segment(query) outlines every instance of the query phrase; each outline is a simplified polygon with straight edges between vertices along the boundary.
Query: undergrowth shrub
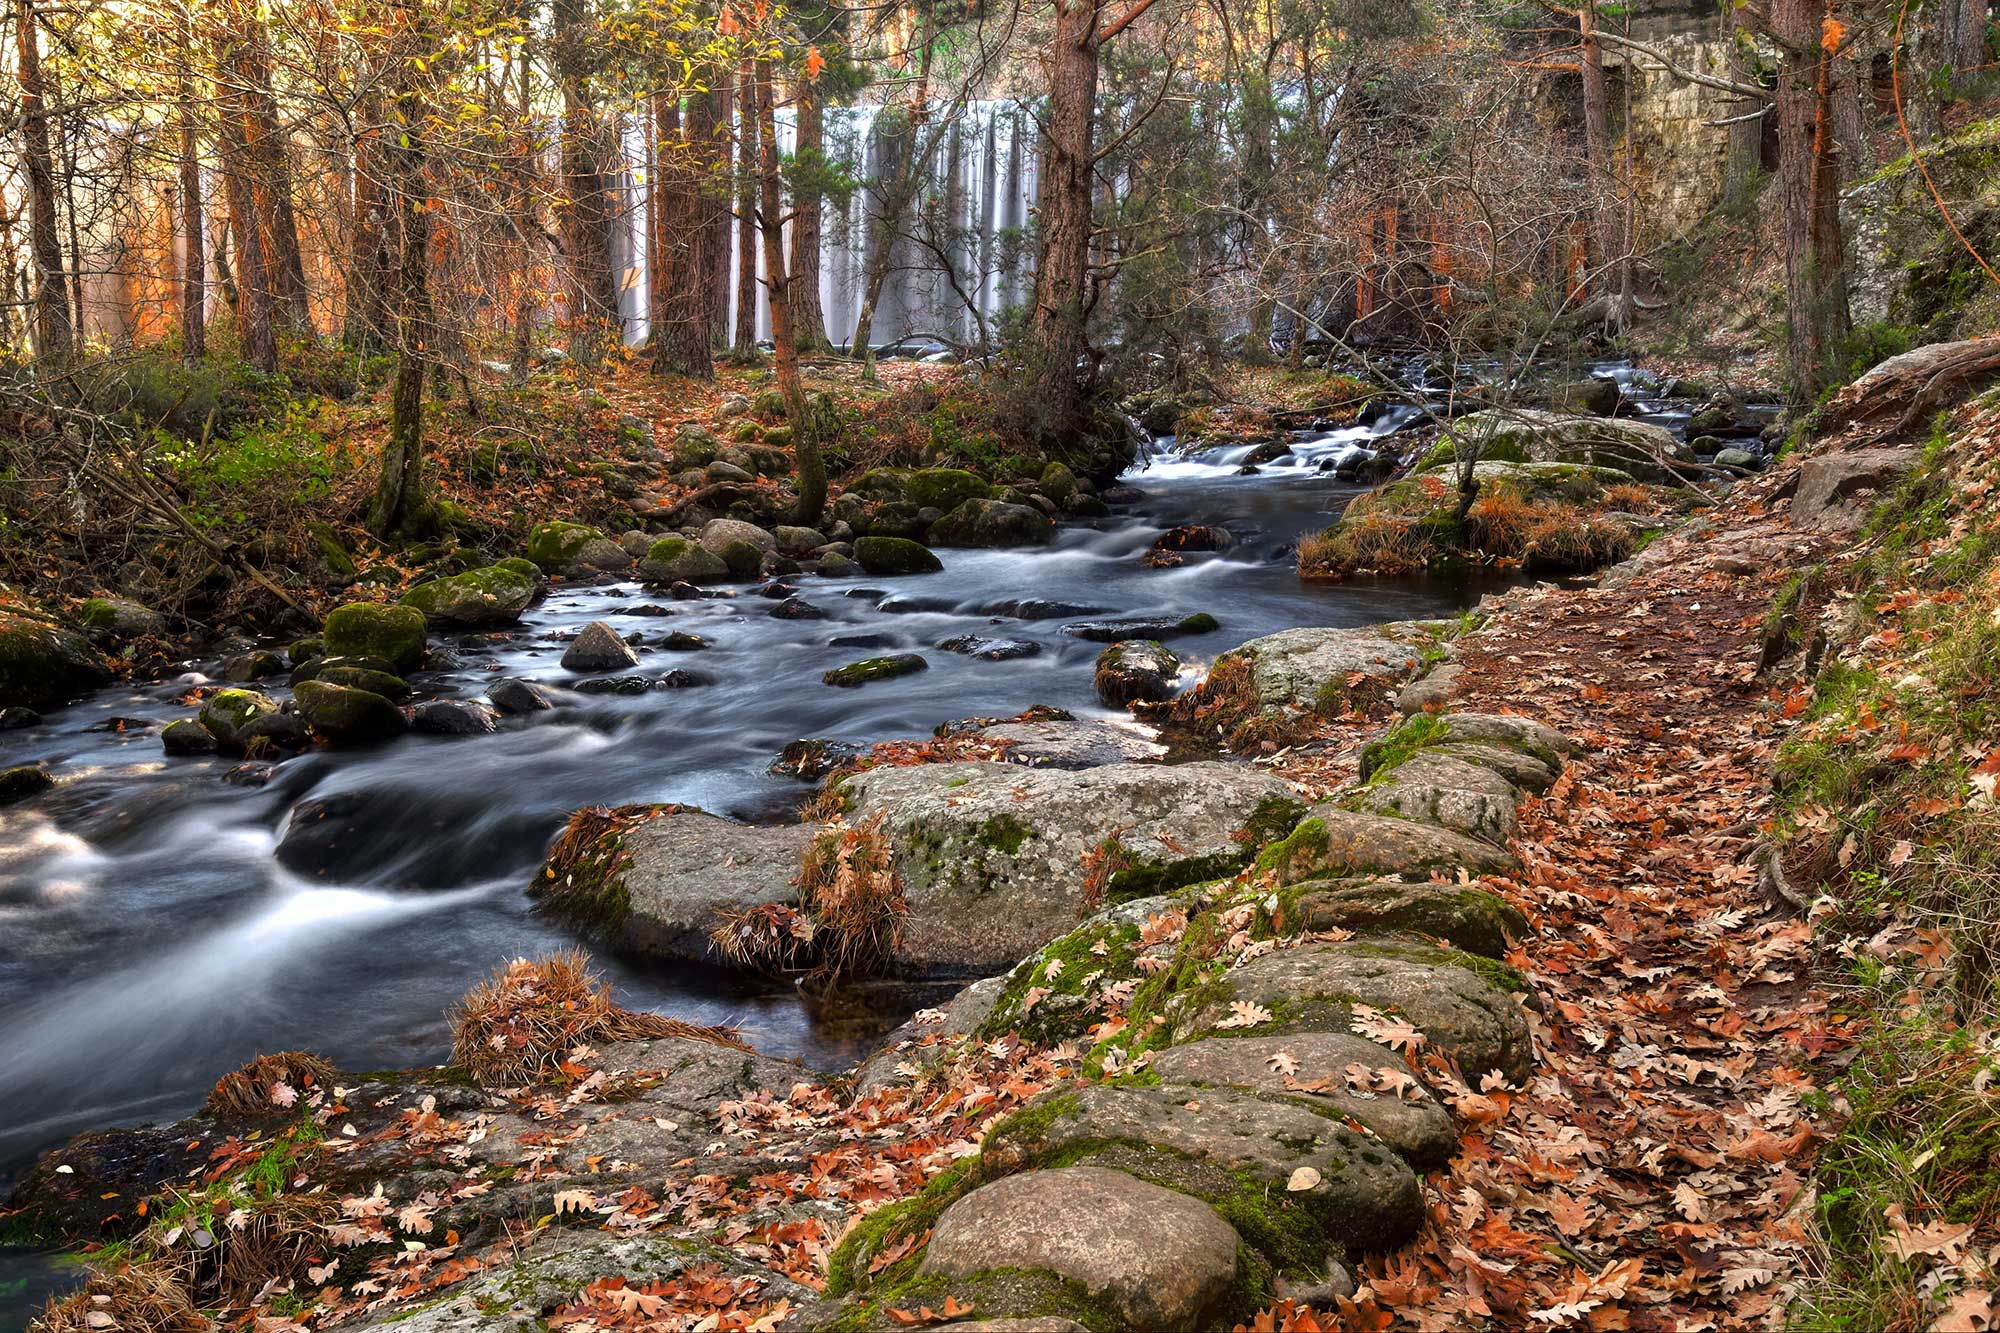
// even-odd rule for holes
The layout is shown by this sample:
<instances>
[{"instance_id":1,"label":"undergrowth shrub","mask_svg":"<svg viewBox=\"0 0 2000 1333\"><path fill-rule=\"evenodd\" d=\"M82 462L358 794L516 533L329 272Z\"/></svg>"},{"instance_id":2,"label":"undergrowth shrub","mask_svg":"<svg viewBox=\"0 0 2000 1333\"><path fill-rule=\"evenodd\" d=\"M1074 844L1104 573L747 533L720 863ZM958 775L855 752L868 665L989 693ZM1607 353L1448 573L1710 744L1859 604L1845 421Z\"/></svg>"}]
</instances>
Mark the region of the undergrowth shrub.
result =
<instances>
[{"instance_id":1,"label":"undergrowth shrub","mask_svg":"<svg viewBox=\"0 0 2000 1333\"><path fill-rule=\"evenodd\" d=\"M735 965L776 975L793 976L812 989L827 990L842 980L875 972L889 959L899 938L908 908L879 816L856 827L839 818L810 844L796 882L799 892L797 908L777 903L724 913L710 935L719 952Z\"/></svg>"}]
</instances>

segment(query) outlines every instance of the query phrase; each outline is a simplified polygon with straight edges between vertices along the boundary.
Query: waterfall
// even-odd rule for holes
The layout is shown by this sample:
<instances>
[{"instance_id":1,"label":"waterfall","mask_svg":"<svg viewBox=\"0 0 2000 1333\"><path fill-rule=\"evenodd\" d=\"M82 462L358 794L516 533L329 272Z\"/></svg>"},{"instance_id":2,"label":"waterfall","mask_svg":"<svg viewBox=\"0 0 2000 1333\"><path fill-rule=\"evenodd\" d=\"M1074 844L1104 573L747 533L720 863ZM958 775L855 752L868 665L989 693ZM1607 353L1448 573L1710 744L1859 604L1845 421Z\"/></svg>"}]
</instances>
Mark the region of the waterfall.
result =
<instances>
[{"instance_id":1,"label":"waterfall","mask_svg":"<svg viewBox=\"0 0 2000 1333\"><path fill-rule=\"evenodd\" d=\"M829 162L856 183L846 198L823 201L819 286L829 337L837 346L850 343L858 322L877 224L885 206L886 185L902 170L908 154L931 145L931 134L945 135L929 152L891 251L891 266L877 303L870 341L878 348L925 337L972 345L997 334L1001 313L1026 299L1032 287L1033 254L1025 247L1039 168L1034 120L1013 101L969 102L945 127L919 126L916 139L901 129L905 119L874 106L834 107L825 110L823 150ZM632 169L624 172L626 206L615 239L627 340L637 344L647 337L645 216ZM760 280L756 326L759 339L769 339L770 329L761 247L754 257ZM777 126L780 150L789 155L796 147L796 120L782 113ZM643 141L628 133L627 154L643 165ZM736 237L731 227L731 263L737 263ZM731 285L729 325L733 325L736 303Z\"/></svg>"}]
</instances>

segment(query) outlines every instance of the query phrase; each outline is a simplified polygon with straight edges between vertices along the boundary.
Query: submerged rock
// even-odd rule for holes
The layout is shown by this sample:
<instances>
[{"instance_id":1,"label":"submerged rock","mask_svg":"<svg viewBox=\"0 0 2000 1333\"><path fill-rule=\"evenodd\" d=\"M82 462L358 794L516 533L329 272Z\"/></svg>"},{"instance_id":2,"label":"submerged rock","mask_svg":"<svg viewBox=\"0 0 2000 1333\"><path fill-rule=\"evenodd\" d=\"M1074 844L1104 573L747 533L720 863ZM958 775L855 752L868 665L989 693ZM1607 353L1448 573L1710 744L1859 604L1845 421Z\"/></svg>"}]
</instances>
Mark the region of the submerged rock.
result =
<instances>
[{"instance_id":1,"label":"submerged rock","mask_svg":"<svg viewBox=\"0 0 2000 1333\"><path fill-rule=\"evenodd\" d=\"M37 765L20 765L0 770L0 806L23 800L52 788L55 784L54 778L43 768Z\"/></svg>"},{"instance_id":2,"label":"submerged rock","mask_svg":"<svg viewBox=\"0 0 2000 1333\"><path fill-rule=\"evenodd\" d=\"M1025 659L1039 655L1042 650L1041 645L1030 641L1011 639L986 639L971 635L962 635L940 641L934 645L937 649L987 661L1001 661Z\"/></svg>"},{"instance_id":3,"label":"submerged rock","mask_svg":"<svg viewBox=\"0 0 2000 1333\"><path fill-rule=\"evenodd\" d=\"M1182 617L1136 617L1076 622L1062 627L1062 632L1073 637L1104 643L1119 643L1129 640L1152 640L1209 633L1221 628L1215 618L1207 613L1199 612Z\"/></svg>"},{"instance_id":4,"label":"submerged rock","mask_svg":"<svg viewBox=\"0 0 2000 1333\"><path fill-rule=\"evenodd\" d=\"M488 699L504 714L523 715L552 710L555 706L554 698L547 689L533 682L517 678L506 678L494 682L488 689Z\"/></svg>"},{"instance_id":5,"label":"submerged rock","mask_svg":"<svg viewBox=\"0 0 2000 1333\"><path fill-rule=\"evenodd\" d=\"M496 707L473 700L431 700L419 704L412 710L411 725L414 731L426 734L457 736L488 734L497 729L501 713Z\"/></svg>"},{"instance_id":6,"label":"submerged rock","mask_svg":"<svg viewBox=\"0 0 2000 1333\"><path fill-rule=\"evenodd\" d=\"M899 655L864 659L823 673L822 680L827 685L843 688L855 688L874 681L889 679L929 669L927 660L919 654L908 653Z\"/></svg>"}]
</instances>

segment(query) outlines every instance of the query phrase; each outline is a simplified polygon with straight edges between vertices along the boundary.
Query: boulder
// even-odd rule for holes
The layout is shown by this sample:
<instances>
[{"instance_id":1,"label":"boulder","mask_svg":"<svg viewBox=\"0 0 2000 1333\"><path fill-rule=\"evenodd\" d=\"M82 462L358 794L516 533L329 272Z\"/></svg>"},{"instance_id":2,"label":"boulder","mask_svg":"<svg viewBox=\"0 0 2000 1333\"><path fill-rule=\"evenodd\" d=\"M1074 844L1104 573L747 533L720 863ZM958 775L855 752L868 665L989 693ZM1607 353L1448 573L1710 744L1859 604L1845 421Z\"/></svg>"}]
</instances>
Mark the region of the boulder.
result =
<instances>
[{"instance_id":1,"label":"boulder","mask_svg":"<svg viewBox=\"0 0 2000 1333\"><path fill-rule=\"evenodd\" d=\"M753 827L688 807L629 807L618 813L635 817L618 822L560 874L550 867L537 877L535 890L551 910L590 929L622 949L654 958L720 962L710 934L730 911L794 902L801 860L817 829L811 825Z\"/></svg>"},{"instance_id":2,"label":"boulder","mask_svg":"<svg viewBox=\"0 0 2000 1333\"><path fill-rule=\"evenodd\" d=\"M37 765L29 764L0 769L0 807L17 802L51 789L55 784L54 778L43 768Z\"/></svg>"},{"instance_id":3,"label":"boulder","mask_svg":"<svg viewBox=\"0 0 2000 1333\"><path fill-rule=\"evenodd\" d=\"M1457 445L1478 449L1480 458L1486 461L1581 464L1616 468L1643 480L1672 480L1682 466L1693 462L1692 451L1665 428L1644 422L1525 409L1491 409L1466 416L1453 424L1446 439L1426 460L1426 467L1449 462Z\"/></svg>"},{"instance_id":4,"label":"boulder","mask_svg":"<svg viewBox=\"0 0 2000 1333\"><path fill-rule=\"evenodd\" d=\"M1215 631L1221 627L1214 617L1203 611L1181 617L1133 617L1075 622L1061 627L1064 634L1090 641L1116 644L1131 640L1151 640L1203 634Z\"/></svg>"},{"instance_id":5,"label":"boulder","mask_svg":"<svg viewBox=\"0 0 2000 1333\"><path fill-rule=\"evenodd\" d=\"M778 525L773 528L772 534L780 553L795 558L803 558L812 554L829 542L824 534L813 528L789 525Z\"/></svg>"},{"instance_id":6,"label":"boulder","mask_svg":"<svg viewBox=\"0 0 2000 1333\"><path fill-rule=\"evenodd\" d=\"M1318 808L1282 840L1269 846L1258 858L1258 868L1272 872L1281 886L1324 876L1381 875L1427 877L1434 872L1454 874L1461 869L1471 874L1506 873L1516 867L1512 856L1494 843L1416 820L1327 806Z\"/></svg>"},{"instance_id":7,"label":"boulder","mask_svg":"<svg viewBox=\"0 0 2000 1333\"><path fill-rule=\"evenodd\" d=\"M504 714L517 716L552 710L555 706L553 696L543 686L518 678L505 678L496 681L488 688L487 695L490 702Z\"/></svg>"},{"instance_id":8,"label":"boulder","mask_svg":"<svg viewBox=\"0 0 2000 1333\"><path fill-rule=\"evenodd\" d=\"M163 632L165 625L164 618L156 611L127 599L100 596L86 599L76 608L75 620L93 640L122 641Z\"/></svg>"},{"instance_id":9,"label":"boulder","mask_svg":"<svg viewBox=\"0 0 2000 1333\"><path fill-rule=\"evenodd\" d=\"M960 635L937 642L934 646L940 650L987 661L1000 661L1017 660L1038 656L1042 651L1042 645L1031 641L1008 639L987 639L972 635Z\"/></svg>"},{"instance_id":10,"label":"boulder","mask_svg":"<svg viewBox=\"0 0 2000 1333\"><path fill-rule=\"evenodd\" d=\"M866 536L856 540L854 555L864 572L878 576L897 576L942 571L943 564L932 551L920 543L909 539L889 536Z\"/></svg>"},{"instance_id":11,"label":"boulder","mask_svg":"<svg viewBox=\"0 0 2000 1333\"><path fill-rule=\"evenodd\" d=\"M1317 1259L1332 1250L1377 1251L1395 1248L1415 1233L1423 1219L1422 1195L1410 1164L1385 1144L1298 1102L1264 1099L1220 1085L1193 1095L1187 1087L1097 1085L1050 1097L1046 1106L1015 1113L987 1135L984 1159L998 1167L1061 1161L1115 1167L1202 1198L1242 1219L1245 1240L1258 1247L1295 1250L1299 1231L1315 1232ZM1241 1210L1233 1206L1251 1200L1259 1206ZM1395 1058L1378 1048L1383 1065Z\"/></svg>"},{"instance_id":12,"label":"boulder","mask_svg":"<svg viewBox=\"0 0 2000 1333\"><path fill-rule=\"evenodd\" d=\"M1057 719L999 723L982 729L982 736L1008 744L1003 757L1009 763L1061 769L1084 769L1112 764L1159 761L1169 750L1131 727L1103 721Z\"/></svg>"},{"instance_id":13,"label":"boulder","mask_svg":"<svg viewBox=\"0 0 2000 1333\"><path fill-rule=\"evenodd\" d=\"M546 573L556 574L567 572L579 553L589 542L603 538L604 534L591 526L565 521L551 521L535 525L529 532L525 557Z\"/></svg>"},{"instance_id":14,"label":"boulder","mask_svg":"<svg viewBox=\"0 0 2000 1333\"><path fill-rule=\"evenodd\" d=\"M639 656L611 626L601 621L593 621L583 628L565 650L561 662L565 670L579 673L623 670L639 665Z\"/></svg>"},{"instance_id":15,"label":"boulder","mask_svg":"<svg viewBox=\"0 0 2000 1333\"><path fill-rule=\"evenodd\" d=\"M41 707L66 701L109 680L110 673L102 658L81 633L52 622L0 608L0 707Z\"/></svg>"},{"instance_id":16,"label":"boulder","mask_svg":"<svg viewBox=\"0 0 2000 1333\"><path fill-rule=\"evenodd\" d=\"M961 469L945 468L914 469L878 468L863 474L850 489L854 493L875 501L910 503L917 508L935 508L942 512L949 512L969 500L991 498L993 488L975 474Z\"/></svg>"},{"instance_id":17,"label":"boulder","mask_svg":"<svg viewBox=\"0 0 2000 1333\"><path fill-rule=\"evenodd\" d=\"M1236 1277L1241 1237L1212 1207L1198 1200L1116 1170L1081 1166L1025 1173L990 1182L953 1203L937 1220L920 1270L925 1273L964 1278L992 1269L1051 1273L1082 1288L1130 1330L1161 1331L1200 1328L1229 1291ZM1047 1314L1027 1309L984 1313Z\"/></svg>"},{"instance_id":18,"label":"boulder","mask_svg":"<svg viewBox=\"0 0 2000 1333\"><path fill-rule=\"evenodd\" d=\"M773 618L788 620L819 620L828 618L828 611L802 598L795 596L788 596L771 609L769 614Z\"/></svg>"},{"instance_id":19,"label":"boulder","mask_svg":"<svg viewBox=\"0 0 2000 1333\"><path fill-rule=\"evenodd\" d=\"M856 688L874 681L889 679L928 669L928 661L919 654L909 653L860 660L823 673L822 680L827 685L843 688Z\"/></svg>"},{"instance_id":20,"label":"boulder","mask_svg":"<svg viewBox=\"0 0 2000 1333\"><path fill-rule=\"evenodd\" d=\"M1340 800L1345 808L1417 820L1504 845L1519 826L1516 812L1522 795L1505 777L1489 768L1429 747L1415 752L1391 769L1375 773L1363 787Z\"/></svg>"},{"instance_id":21,"label":"boulder","mask_svg":"<svg viewBox=\"0 0 2000 1333\"><path fill-rule=\"evenodd\" d=\"M245 683L287 673L287 669L283 658L272 652L261 650L236 654L224 660L221 671L223 679L233 683Z\"/></svg>"},{"instance_id":22,"label":"boulder","mask_svg":"<svg viewBox=\"0 0 2000 1333\"><path fill-rule=\"evenodd\" d=\"M1714 455L1713 460L1716 466L1747 472L1756 472L1763 468L1765 461L1761 455L1739 447L1729 447L1718 450Z\"/></svg>"},{"instance_id":23,"label":"boulder","mask_svg":"<svg viewBox=\"0 0 2000 1333\"><path fill-rule=\"evenodd\" d=\"M760 555L777 552L778 544L773 534L755 524L727 518L720 518L711 521L702 527L697 540L702 547L726 558L729 547L737 543L746 543L756 548Z\"/></svg>"},{"instance_id":24,"label":"boulder","mask_svg":"<svg viewBox=\"0 0 2000 1333\"><path fill-rule=\"evenodd\" d=\"M325 659L310 679L320 682L368 691L398 703L408 699L413 692L407 682L394 674L369 667L349 664L342 659Z\"/></svg>"},{"instance_id":25,"label":"boulder","mask_svg":"<svg viewBox=\"0 0 2000 1333\"><path fill-rule=\"evenodd\" d=\"M1335 1120L1350 1119L1359 1122L1421 1172L1444 1167L1460 1146L1451 1116L1427 1088L1418 1083L1404 1095L1387 1095L1351 1086L1345 1073L1355 1063L1370 1071L1399 1064L1383 1047L1364 1038L1340 1033L1298 1032L1250 1037L1216 1037L1159 1051L1148 1067L1163 1085L1179 1088L1228 1087L1267 1099L1294 1102Z\"/></svg>"},{"instance_id":26,"label":"boulder","mask_svg":"<svg viewBox=\"0 0 2000 1333\"><path fill-rule=\"evenodd\" d=\"M426 649L426 623L424 614L415 607L358 601L337 607L326 619L322 637L327 656L357 656L375 658L400 675L422 667Z\"/></svg>"},{"instance_id":27,"label":"boulder","mask_svg":"<svg viewBox=\"0 0 2000 1333\"><path fill-rule=\"evenodd\" d=\"M500 714L496 707L475 700L431 700L418 704L411 712L411 730L426 734L458 736L487 734L497 730Z\"/></svg>"},{"instance_id":28,"label":"boulder","mask_svg":"<svg viewBox=\"0 0 2000 1333\"><path fill-rule=\"evenodd\" d=\"M196 719L182 718L170 723L162 730L161 738L164 751L171 755L213 754L218 748L216 738Z\"/></svg>"},{"instance_id":29,"label":"boulder","mask_svg":"<svg viewBox=\"0 0 2000 1333\"><path fill-rule=\"evenodd\" d=\"M1105 649L1096 662L1093 685L1098 696L1106 705L1116 708L1138 701L1164 701L1174 693L1180 669L1179 658L1157 640L1138 639L1119 642Z\"/></svg>"},{"instance_id":30,"label":"boulder","mask_svg":"<svg viewBox=\"0 0 2000 1333\"><path fill-rule=\"evenodd\" d=\"M1166 552L1211 552L1227 550L1234 544L1234 537L1224 528L1207 525L1184 525L1168 529L1155 539L1152 550Z\"/></svg>"},{"instance_id":31,"label":"boulder","mask_svg":"<svg viewBox=\"0 0 2000 1333\"><path fill-rule=\"evenodd\" d=\"M935 545L1000 548L1045 544L1054 536L1054 526L1048 516L1031 506L986 499L968 499L930 525L928 536Z\"/></svg>"},{"instance_id":32,"label":"boulder","mask_svg":"<svg viewBox=\"0 0 2000 1333\"><path fill-rule=\"evenodd\" d=\"M243 689L224 689L204 700L199 716L200 723L223 750L236 750L242 747L244 728L256 718L279 712L279 703L262 693Z\"/></svg>"},{"instance_id":33,"label":"boulder","mask_svg":"<svg viewBox=\"0 0 2000 1333\"><path fill-rule=\"evenodd\" d=\"M293 694L297 711L317 733L332 740L347 742L370 742L399 735L408 729L408 720L388 698L368 690L316 680L300 683Z\"/></svg>"},{"instance_id":34,"label":"boulder","mask_svg":"<svg viewBox=\"0 0 2000 1333\"><path fill-rule=\"evenodd\" d=\"M1176 1041L1203 1034L1251 1035L1302 1032L1361 1033L1357 1025L1356 1005L1393 1015L1423 1035L1419 1053L1440 1053L1455 1061L1472 1085L1487 1073L1497 1073L1516 1085L1524 1085L1532 1071L1532 1045L1527 1018L1519 999L1525 988L1520 976L1501 963L1447 949L1360 940L1277 950L1223 973L1200 1005L1173 1021ZM1237 1004L1247 1004L1272 1017L1244 1027Z\"/></svg>"},{"instance_id":35,"label":"boulder","mask_svg":"<svg viewBox=\"0 0 2000 1333\"><path fill-rule=\"evenodd\" d=\"M495 565L420 584L403 597L402 603L420 610L428 622L457 628L480 629L514 623L537 595L537 582L514 568Z\"/></svg>"},{"instance_id":36,"label":"boulder","mask_svg":"<svg viewBox=\"0 0 2000 1333\"><path fill-rule=\"evenodd\" d=\"M1528 926L1522 914L1492 891L1465 884L1376 879L1310 879L1281 897L1285 931L1292 933L1345 930L1363 933L1394 933L1442 940L1465 952L1497 959L1503 957L1512 942L1527 936Z\"/></svg>"},{"instance_id":37,"label":"boulder","mask_svg":"<svg viewBox=\"0 0 2000 1333\"><path fill-rule=\"evenodd\" d=\"M1211 696L1225 689L1242 692L1240 702L1249 708L1338 713L1357 690L1372 687L1385 692L1417 671L1441 630L1435 622L1391 622L1379 625L1352 628L1298 627L1249 641L1219 657L1201 689Z\"/></svg>"},{"instance_id":38,"label":"boulder","mask_svg":"<svg viewBox=\"0 0 2000 1333\"><path fill-rule=\"evenodd\" d=\"M1876 447L1833 451L1807 458L1801 465L1797 487L1791 502L1794 525L1803 529L1838 533L1858 530L1865 521L1870 504L1916 469L1921 451L1914 447Z\"/></svg>"},{"instance_id":39,"label":"boulder","mask_svg":"<svg viewBox=\"0 0 2000 1333\"><path fill-rule=\"evenodd\" d=\"M43 720L40 714L29 708L17 706L0 707L0 731L20 730L37 725Z\"/></svg>"},{"instance_id":40,"label":"boulder","mask_svg":"<svg viewBox=\"0 0 2000 1333\"><path fill-rule=\"evenodd\" d=\"M684 582L699 585L726 581L730 575L730 567L721 557L695 542L682 537L665 537L653 543L639 565L639 575L646 583L662 585Z\"/></svg>"},{"instance_id":41,"label":"boulder","mask_svg":"<svg viewBox=\"0 0 2000 1333\"><path fill-rule=\"evenodd\" d=\"M1072 771L980 762L870 768L837 784L857 826L877 819L904 887L908 913L894 962L914 973L972 975L1003 969L1077 923L1094 891L1109 901L1152 894L1230 873L1242 865L1259 841L1295 821L1301 808L1284 782L1260 770L1216 761L1183 765L1117 764Z\"/></svg>"},{"instance_id":42,"label":"boulder","mask_svg":"<svg viewBox=\"0 0 2000 1333\"><path fill-rule=\"evenodd\" d=\"M1568 414L1587 414L1599 417L1610 417L1615 413L1621 401L1619 386L1613 379L1591 376L1584 379L1552 386L1547 395L1547 406L1557 412Z\"/></svg>"},{"instance_id":43,"label":"boulder","mask_svg":"<svg viewBox=\"0 0 2000 1333\"><path fill-rule=\"evenodd\" d=\"M572 562L573 568L606 572L617 572L630 568L634 562L633 557L620 542L600 536L591 538L578 549Z\"/></svg>"}]
</instances>

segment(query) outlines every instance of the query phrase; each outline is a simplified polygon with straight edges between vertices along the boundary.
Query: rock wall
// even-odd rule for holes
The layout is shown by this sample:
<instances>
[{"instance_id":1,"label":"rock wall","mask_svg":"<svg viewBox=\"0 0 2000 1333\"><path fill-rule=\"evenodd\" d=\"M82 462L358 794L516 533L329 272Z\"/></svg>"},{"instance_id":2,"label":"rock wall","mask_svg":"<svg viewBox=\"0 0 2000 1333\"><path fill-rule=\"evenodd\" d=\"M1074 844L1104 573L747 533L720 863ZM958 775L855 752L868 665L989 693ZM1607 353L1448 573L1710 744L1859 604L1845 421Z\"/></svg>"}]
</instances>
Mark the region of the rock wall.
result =
<instances>
[{"instance_id":1,"label":"rock wall","mask_svg":"<svg viewBox=\"0 0 2000 1333\"><path fill-rule=\"evenodd\" d=\"M1729 93L1679 78L1648 57L1631 55L1607 44L1605 54L1613 126L1624 125L1623 83L1629 79L1633 185L1637 200L1641 249L1686 234L1720 198L1729 138L1729 130L1712 125L1746 109ZM1631 38L1666 53L1680 69L1726 78L1732 44L1728 17L1705 3L1667 0L1635 5L1630 28Z\"/></svg>"}]
</instances>

